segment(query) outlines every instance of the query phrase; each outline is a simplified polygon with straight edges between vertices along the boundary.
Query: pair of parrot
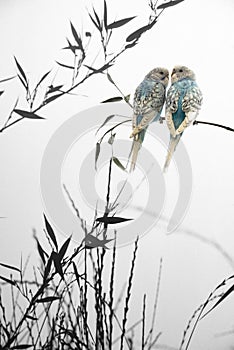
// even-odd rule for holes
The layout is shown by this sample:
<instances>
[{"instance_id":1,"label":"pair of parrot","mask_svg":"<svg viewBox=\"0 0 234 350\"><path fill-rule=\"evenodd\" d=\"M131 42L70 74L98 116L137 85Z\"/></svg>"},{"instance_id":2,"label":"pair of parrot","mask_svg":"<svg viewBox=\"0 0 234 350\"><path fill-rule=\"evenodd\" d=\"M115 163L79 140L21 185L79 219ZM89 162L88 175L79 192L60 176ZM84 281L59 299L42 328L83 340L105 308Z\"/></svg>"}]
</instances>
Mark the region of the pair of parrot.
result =
<instances>
[{"instance_id":1,"label":"pair of parrot","mask_svg":"<svg viewBox=\"0 0 234 350\"><path fill-rule=\"evenodd\" d=\"M170 134L170 139L166 161L164 167L164 173L170 164L170 161L184 131L197 117L202 103L202 94L196 82L194 72L185 66L175 66L171 74L171 85L166 96L166 91L169 81L169 71L165 68L158 67L150 71L135 91L133 106L133 113L132 122L133 130L131 136L133 139L132 154L132 158L130 171L134 171L138 154L145 136L146 131L150 123L160 120L163 107L165 102L165 117Z\"/></svg>"}]
</instances>

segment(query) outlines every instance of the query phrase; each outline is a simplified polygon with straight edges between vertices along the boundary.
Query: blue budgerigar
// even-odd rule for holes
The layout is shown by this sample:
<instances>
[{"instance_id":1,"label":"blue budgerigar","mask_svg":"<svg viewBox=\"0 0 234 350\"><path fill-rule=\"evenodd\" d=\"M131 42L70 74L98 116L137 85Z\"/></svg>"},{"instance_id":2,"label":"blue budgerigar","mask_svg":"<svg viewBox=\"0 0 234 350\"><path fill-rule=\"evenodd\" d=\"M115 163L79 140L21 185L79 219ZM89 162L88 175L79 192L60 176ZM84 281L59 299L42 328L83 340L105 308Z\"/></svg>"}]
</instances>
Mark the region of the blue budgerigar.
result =
<instances>
[{"instance_id":1,"label":"blue budgerigar","mask_svg":"<svg viewBox=\"0 0 234 350\"><path fill-rule=\"evenodd\" d=\"M130 171L134 170L138 154L145 136L146 131L150 123L154 121L158 121L160 119L161 113L165 100L166 88L168 84L169 78L169 72L166 68L157 67L149 72L144 79L137 88L134 95L133 112L132 122L133 130L131 136L134 140L133 139L132 154L132 158Z\"/></svg>"},{"instance_id":2,"label":"blue budgerigar","mask_svg":"<svg viewBox=\"0 0 234 350\"><path fill-rule=\"evenodd\" d=\"M168 149L168 153L164 167L164 172L166 171L170 163L170 161L178 143L185 129L195 120L198 115L202 102L202 94L195 80L195 75L193 71L188 68L184 66L175 66L172 72L171 77L171 85L168 91L166 99L166 120L170 133L170 141Z\"/></svg>"}]
</instances>

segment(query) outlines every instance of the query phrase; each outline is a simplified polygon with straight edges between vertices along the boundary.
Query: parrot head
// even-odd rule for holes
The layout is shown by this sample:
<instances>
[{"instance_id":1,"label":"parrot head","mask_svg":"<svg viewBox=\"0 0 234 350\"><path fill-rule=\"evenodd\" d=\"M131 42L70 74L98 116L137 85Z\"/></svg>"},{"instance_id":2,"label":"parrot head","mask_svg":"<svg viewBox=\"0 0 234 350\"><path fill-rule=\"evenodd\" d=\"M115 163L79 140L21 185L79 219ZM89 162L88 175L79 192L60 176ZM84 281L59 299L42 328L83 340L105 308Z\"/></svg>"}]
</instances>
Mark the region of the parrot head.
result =
<instances>
[{"instance_id":1,"label":"parrot head","mask_svg":"<svg viewBox=\"0 0 234 350\"><path fill-rule=\"evenodd\" d=\"M166 68L158 67L156 68L155 68L148 73L145 78L149 78L154 80L159 81L166 87L167 87L169 80L169 72Z\"/></svg>"},{"instance_id":2,"label":"parrot head","mask_svg":"<svg viewBox=\"0 0 234 350\"><path fill-rule=\"evenodd\" d=\"M195 80L195 76L194 72L185 66L175 66L172 71L171 76L171 82L174 83L180 80L185 78L189 78L193 80Z\"/></svg>"}]
</instances>

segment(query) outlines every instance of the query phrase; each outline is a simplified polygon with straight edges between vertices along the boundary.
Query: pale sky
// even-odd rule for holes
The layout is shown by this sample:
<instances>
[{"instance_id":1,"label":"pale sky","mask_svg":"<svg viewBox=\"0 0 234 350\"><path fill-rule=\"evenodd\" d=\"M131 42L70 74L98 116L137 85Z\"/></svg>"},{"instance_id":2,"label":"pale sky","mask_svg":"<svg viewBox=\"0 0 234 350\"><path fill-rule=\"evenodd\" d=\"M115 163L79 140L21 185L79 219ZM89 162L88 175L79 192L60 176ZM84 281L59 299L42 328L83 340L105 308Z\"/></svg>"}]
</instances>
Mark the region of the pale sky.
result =
<instances>
[{"instance_id":1,"label":"pale sky","mask_svg":"<svg viewBox=\"0 0 234 350\"><path fill-rule=\"evenodd\" d=\"M172 163L168 173L162 178L166 191L162 211L162 218L149 233L140 239L132 297L132 305L141 305L142 296L146 292L148 304L147 313L151 314L160 257L164 258L157 321L157 330L162 332L161 343L178 348L186 325L193 312L222 280L233 273L231 266L215 248L185 234L189 230L220 244L234 259L233 217L234 201L232 196L234 188L234 169L231 152L234 148L234 134L225 130L205 125L197 125L189 128L183 135L183 141L191 161L193 180L191 202L183 221L176 231L170 235L166 235L167 222L164 218L170 218L180 190L176 166ZM219 123L234 128L234 111L232 82L234 74L234 40L232 35L234 28L234 4L232 0L185 0L184 2L164 12L153 29L142 36L138 45L124 53L109 72L123 92L131 95L149 70L157 66L164 66L171 70L175 64L183 64L193 69L204 97L204 101L198 120ZM97 106L101 100L120 95L104 76L97 75L75 91L79 96L67 96L52 103L39 112L46 120L25 120L0 135L1 162L0 183L0 215L7 218L0 221L0 262L19 265L21 252L25 260L29 253L33 263L38 259L31 229L35 227L43 243L43 214L47 209L42 199L40 184L41 161L47 145L53 135L65 121L85 109ZM30 0L0 0L0 29L1 35L0 80L15 75L16 69L13 56L15 55L29 77L32 84L36 83L45 72L53 68L52 77L57 73L56 79L58 83L68 82L70 78L63 68L57 71L56 61L72 64L71 56L60 48L66 47L66 37L71 38L70 19L80 32L90 31L94 34L94 29L86 13L86 9L91 10L92 5L101 12L100 1ZM234 300L232 295L199 324L190 347L191 350L229 350L234 341L234 336L214 337L219 333L232 329L234 324L232 312ZM125 1L107 0L110 21L137 15L135 19L122 28L116 30L112 48L121 47L122 39L147 22L148 14L147 0ZM93 150L96 140L90 131L82 137L70 150L63 165L62 178L74 192L78 187L76 183L83 159ZM3 125L18 96L20 100L18 108L26 108L23 89L19 81L13 80L0 85L0 90L6 90L0 99L0 125ZM117 267L117 289L121 289L129 269L133 244L118 248ZM152 153L161 168L164 161L166 149L149 134L144 143L145 149ZM150 192L156 190L145 183L135 195L132 204L143 208ZM94 185L98 196L104 201L105 177L105 163L96 176ZM77 193L77 201L83 215L89 218L92 212L84 197ZM129 124L117 135L122 140L127 140L131 130ZM130 217L139 215L135 208L126 208L121 215ZM93 44L90 48L90 58L86 63L91 64L99 49ZM140 316L141 309L134 308L129 325L133 324ZM64 232L59 231L59 224L50 219L58 229L58 242L64 242ZM123 180L116 171L116 187ZM137 172L132 181L137 184ZM142 150L139 161L144 162ZM77 155L77 164L73 161ZM97 125L97 118L92 126Z\"/></svg>"}]
</instances>

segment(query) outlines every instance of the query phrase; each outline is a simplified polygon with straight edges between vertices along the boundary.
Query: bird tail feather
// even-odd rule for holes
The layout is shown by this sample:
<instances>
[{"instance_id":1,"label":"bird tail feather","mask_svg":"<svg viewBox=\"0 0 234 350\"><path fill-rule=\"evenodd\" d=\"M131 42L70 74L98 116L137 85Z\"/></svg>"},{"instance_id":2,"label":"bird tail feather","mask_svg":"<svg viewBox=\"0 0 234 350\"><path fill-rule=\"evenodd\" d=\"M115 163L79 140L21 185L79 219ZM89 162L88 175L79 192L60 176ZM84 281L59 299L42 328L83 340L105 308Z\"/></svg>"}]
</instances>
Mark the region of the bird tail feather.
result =
<instances>
[{"instance_id":1,"label":"bird tail feather","mask_svg":"<svg viewBox=\"0 0 234 350\"><path fill-rule=\"evenodd\" d=\"M132 156L131 161L130 172L134 171L138 155L138 153L141 147L142 143L142 142L138 140L134 140L133 142L132 149Z\"/></svg>"},{"instance_id":2,"label":"bird tail feather","mask_svg":"<svg viewBox=\"0 0 234 350\"><path fill-rule=\"evenodd\" d=\"M163 172L165 173L167 170L169 166L171 159L180 140L181 136L181 134L174 137L171 136L169 145L168 150L167 157L164 165Z\"/></svg>"}]
</instances>

